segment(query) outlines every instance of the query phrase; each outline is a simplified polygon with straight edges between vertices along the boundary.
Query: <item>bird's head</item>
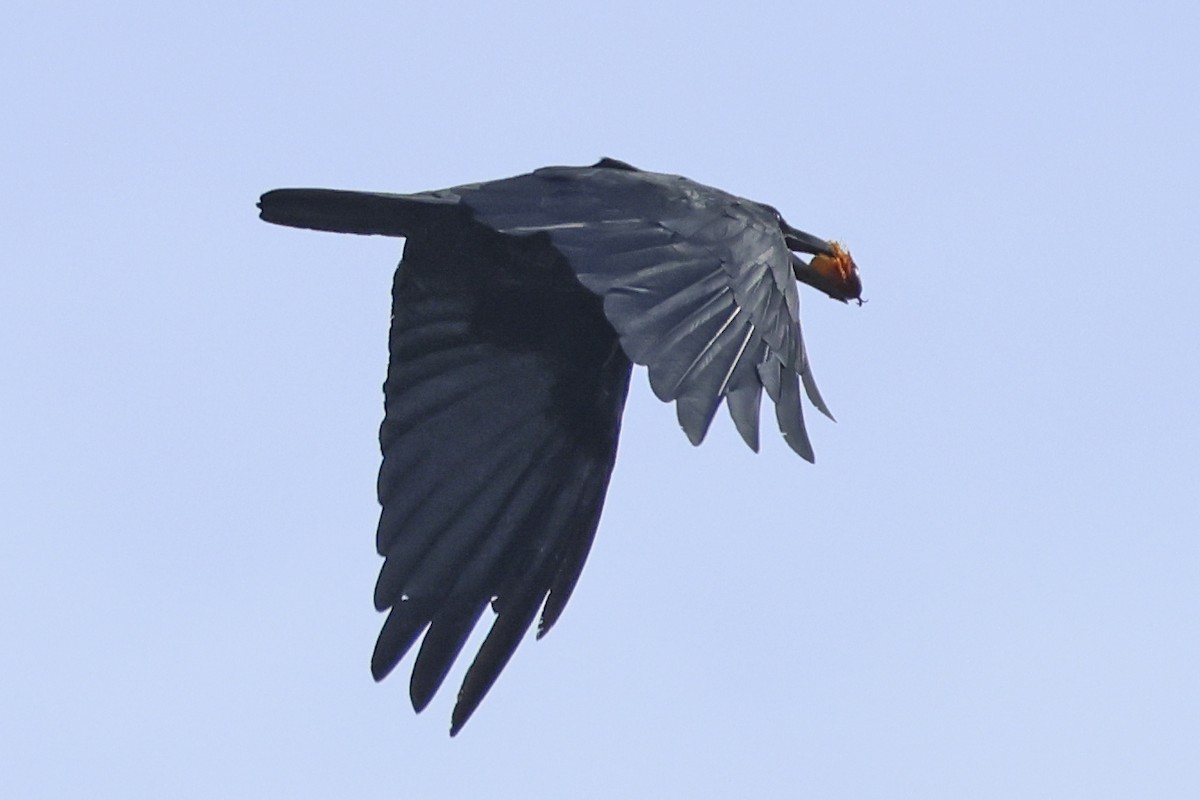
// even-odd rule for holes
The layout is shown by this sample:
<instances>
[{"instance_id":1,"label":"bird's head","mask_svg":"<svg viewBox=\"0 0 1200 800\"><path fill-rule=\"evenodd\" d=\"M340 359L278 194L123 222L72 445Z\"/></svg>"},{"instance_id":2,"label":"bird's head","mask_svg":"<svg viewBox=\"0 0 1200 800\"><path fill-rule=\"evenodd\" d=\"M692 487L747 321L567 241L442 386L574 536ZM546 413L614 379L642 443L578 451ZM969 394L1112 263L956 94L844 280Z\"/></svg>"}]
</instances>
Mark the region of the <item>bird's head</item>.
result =
<instances>
[{"instance_id":1,"label":"bird's head","mask_svg":"<svg viewBox=\"0 0 1200 800\"><path fill-rule=\"evenodd\" d=\"M864 302L861 298L862 286L857 267L850 253L837 242L823 240L792 227L780 220L785 242L790 250L810 254L814 257L808 263L796 256L792 255L792 266L796 279L813 287L842 302L857 301L860 306Z\"/></svg>"}]
</instances>

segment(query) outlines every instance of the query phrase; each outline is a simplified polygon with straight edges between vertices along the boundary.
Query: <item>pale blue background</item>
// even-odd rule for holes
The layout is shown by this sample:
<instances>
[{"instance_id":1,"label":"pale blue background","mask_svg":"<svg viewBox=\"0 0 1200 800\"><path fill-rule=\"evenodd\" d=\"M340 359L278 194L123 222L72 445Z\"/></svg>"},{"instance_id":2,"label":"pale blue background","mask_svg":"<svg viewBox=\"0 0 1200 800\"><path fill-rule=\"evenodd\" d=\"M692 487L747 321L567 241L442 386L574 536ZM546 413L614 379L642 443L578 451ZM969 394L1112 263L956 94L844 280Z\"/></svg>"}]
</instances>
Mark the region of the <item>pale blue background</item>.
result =
<instances>
[{"instance_id":1,"label":"pale blue background","mask_svg":"<svg viewBox=\"0 0 1200 800\"><path fill-rule=\"evenodd\" d=\"M580 5L390 3L350 4L29 4L8 11L0 39L0 492L0 797L1200 798L1200 383L1199 14L1194 3L600 3ZM841 422L811 418L818 465L800 462L773 433L754 457L722 414L704 447L693 449L638 372L598 543L566 615L546 641L525 643L460 738L445 736L461 665L427 713L415 718L407 702L407 668L377 687L366 666L381 618L373 612L375 490L391 277L401 242L271 228L256 219L257 194L284 184L413 191L511 175L545 164L590 162L606 154L776 204L795 225L852 246L871 301L860 310L805 293L804 321L819 383Z\"/></svg>"}]
</instances>

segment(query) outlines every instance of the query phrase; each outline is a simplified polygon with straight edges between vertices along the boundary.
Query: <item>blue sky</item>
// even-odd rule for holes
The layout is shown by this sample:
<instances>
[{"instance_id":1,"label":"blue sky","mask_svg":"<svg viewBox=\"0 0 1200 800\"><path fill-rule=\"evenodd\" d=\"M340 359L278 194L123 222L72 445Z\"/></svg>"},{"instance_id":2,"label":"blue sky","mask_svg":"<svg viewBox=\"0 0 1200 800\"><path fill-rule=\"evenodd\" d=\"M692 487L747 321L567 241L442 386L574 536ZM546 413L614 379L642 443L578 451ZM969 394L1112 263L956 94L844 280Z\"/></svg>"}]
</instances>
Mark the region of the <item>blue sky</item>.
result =
<instances>
[{"instance_id":1,"label":"blue sky","mask_svg":"<svg viewBox=\"0 0 1200 800\"><path fill-rule=\"evenodd\" d=\"M1200 12L1191 4L643 4L570 5L214 4L184 12L149 4L41 4L12 11L0 39L1 118L0 275L0 659L0 795L7 797L548 797L1095 798L1200 796L1200 484L1197 157ZM694 449L636 371L619 457L597 543L569 609L550 637L525 643L460 737L445 735L461 665L425 714L411 714L405 672L374 685L367 664L381 618L373 610L375 498L390 283L401 242L287 230L259 223L253 203L263 190L292 184L411 192L515 174L546 164L587 164L606 154L775 204L794 225L851 246L870 302L860 310L805 293L803 321L819 384L840 422L811 421L817 465L804 464L773 434L754 456L722 415L702 447Z\"/></svg>"}]
</instances>

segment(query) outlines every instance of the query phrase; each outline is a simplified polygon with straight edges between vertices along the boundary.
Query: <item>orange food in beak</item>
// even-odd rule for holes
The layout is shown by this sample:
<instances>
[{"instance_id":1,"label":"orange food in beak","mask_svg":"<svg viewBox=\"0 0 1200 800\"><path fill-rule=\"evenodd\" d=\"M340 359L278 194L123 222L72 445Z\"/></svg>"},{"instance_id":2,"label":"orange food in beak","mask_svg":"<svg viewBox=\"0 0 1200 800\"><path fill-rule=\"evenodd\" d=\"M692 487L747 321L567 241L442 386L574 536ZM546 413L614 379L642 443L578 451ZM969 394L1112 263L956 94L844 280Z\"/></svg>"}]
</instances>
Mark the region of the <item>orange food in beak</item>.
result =
<instances>
[{"instance_id":1,"label":"orange food in beak","mask_svg":"<svg viewBox=\"0 0 1200 800\"><path fill-rule=\"evenodd\" d=\"M834 255L819 254L813 257L810 263L811 268L825 278L833 296L844 301L854 300L862 304L861 296L862 286L857 267L850 253L837 242L830 242Z\"/></svg>"}]
</instances>

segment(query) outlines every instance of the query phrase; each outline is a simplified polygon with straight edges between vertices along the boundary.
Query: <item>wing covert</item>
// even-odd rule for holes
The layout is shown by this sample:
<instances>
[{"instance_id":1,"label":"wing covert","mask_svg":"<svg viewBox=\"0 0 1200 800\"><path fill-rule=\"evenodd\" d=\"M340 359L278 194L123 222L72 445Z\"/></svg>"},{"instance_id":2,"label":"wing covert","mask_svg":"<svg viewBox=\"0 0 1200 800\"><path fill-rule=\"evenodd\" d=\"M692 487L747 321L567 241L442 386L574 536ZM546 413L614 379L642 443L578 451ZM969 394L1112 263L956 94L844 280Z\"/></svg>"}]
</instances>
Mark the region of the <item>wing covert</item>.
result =
<instances>
[{"instance_id":1,"label":"wing covert","mask_svg":"<svg viewBox=\"0 0 1200 800\"><path fill-rule=\"evenodd\" d=\"M693 444L701 443L719 406L724 400L739 433L751 448L758 449L757 408L765 371L780 383L801 381L816 408L828 414L812 378L799 326L799 297L788 250L773 209L678 177L623 169L555 167L510 179L454 190L482 224L509 235L545 235L563 255L583 285L604 298L604 312L632 361L647 366L653 391L663 401L675 401L679 423ZM776 410L786 441L801 456L812 461L797 392L767 392L774 402L797 406Z\"/></svg>"}]
</instances>

